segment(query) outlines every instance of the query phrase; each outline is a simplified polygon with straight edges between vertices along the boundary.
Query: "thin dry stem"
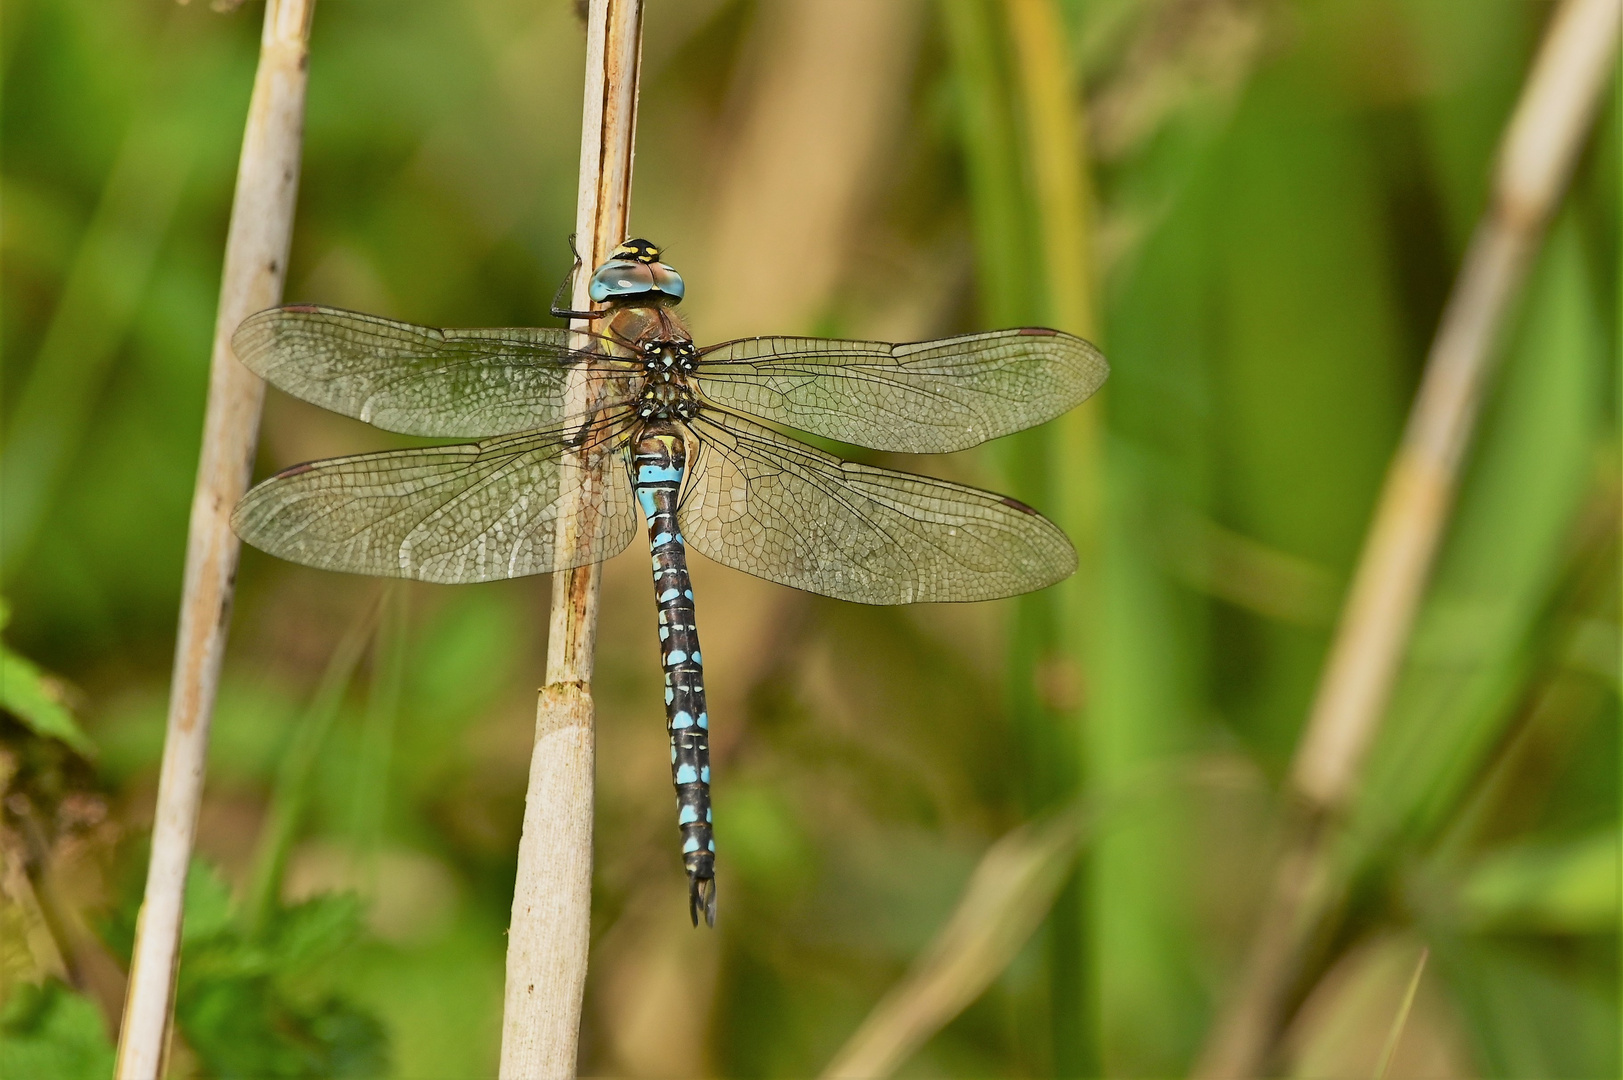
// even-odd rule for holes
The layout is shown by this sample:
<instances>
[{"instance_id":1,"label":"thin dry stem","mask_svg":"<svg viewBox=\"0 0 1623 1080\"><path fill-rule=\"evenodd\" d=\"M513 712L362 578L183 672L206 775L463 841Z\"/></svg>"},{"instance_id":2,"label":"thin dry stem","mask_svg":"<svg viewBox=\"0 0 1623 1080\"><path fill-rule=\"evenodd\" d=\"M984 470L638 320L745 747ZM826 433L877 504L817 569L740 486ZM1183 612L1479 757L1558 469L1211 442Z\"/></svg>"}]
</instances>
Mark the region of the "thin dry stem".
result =
<instances>
[{"instance_id":1,"label":"thin dry stem","mask_svg":"<svg viewBox=\"0 0 1623 1080\"><path fill-rule=\"evenodd\" d=\"M1255 1076L1274 1039L1284 998L1299 969L1305 943L1335 899L1329 856L1336 818L1354 796L1409 639L1412 623L1452 505L1460 467L1475 427L1501 327L1520 290L1546 221L1557 203L1600 99L1615 54L1623 0L1566 0L1555 14L1501 144L1490 207L1476 232L1438 330L1404 437L1391 466L1288 783L1299 817L1281 862L1237 991L1216 1024L1195 1073L1205 1079Z\"/></svg>"},{"instance_id":2,"label":"thin dry stem","mask_svg":"<svg viewBox=\"0 0 1623 1080\"><path fill-rule=\"evenodd\" d=\"M825 1079L887 1077L943 1025L972 1003L1008 964L1048 912L1072 865L1080 835L1080 815L1072 810L1040 823L1023 826L998 841L984 856L952 916L905 979L884 997L823 1073Z\"/></svg>"},{"instance_id":3,"label":"thin dry stem","mask_svg":"<svg viewBox=\"0 0 1623 1080\"><path fill-rule=\"evenodd\" d=\"M243 318L280 301L290 246L301 154L310 25L314 0L271 0L267 4L258 65L245 132L228 236L212 353L202 450L190 520L182 603L148 874L132 960L116 1069L118 1080L155 1080L163 1071L181 929L184 887L202 791L208 737L227 631L240 545L229 524L230 511L248 488L265 384L238 362L230 348L230 336Z\"/></svg>"},{"instance_id":4,"label":"thin dry stem","mask_svg":"<svg viewBox=\"0 0 1623 1080\"><path fill-rule=\"evenodd\" d=\"M594 746L593 705L589 689L597 614L599 570L589 564L554 576L545 688L540 694L509 935L500 1076L507 1080L574 1076L590 931ZM642 0L591 0L587 17L587 56L577 212L577 238L586 268L574 280L573 309L586 311L588 275L627 234L641 47ZM571 551L589 522L591 487L605 481L598 466L587 461L567 472L579 485L563 491L556 550ZM571 410L583 412L593 388L584 371L570 388ZM577 319L573 328L585 331L589 324Z\"/></svg>"}]
</instances>

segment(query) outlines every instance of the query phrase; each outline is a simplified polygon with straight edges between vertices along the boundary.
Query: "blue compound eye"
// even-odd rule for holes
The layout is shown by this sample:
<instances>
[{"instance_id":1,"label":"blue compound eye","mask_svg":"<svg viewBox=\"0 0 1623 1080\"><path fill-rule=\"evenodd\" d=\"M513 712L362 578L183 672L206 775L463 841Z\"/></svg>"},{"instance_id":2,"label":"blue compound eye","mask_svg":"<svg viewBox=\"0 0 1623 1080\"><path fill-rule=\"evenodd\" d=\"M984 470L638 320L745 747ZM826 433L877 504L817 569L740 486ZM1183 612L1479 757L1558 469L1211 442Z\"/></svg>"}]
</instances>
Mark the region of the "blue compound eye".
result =
<instances>
[{"instance_id":1,"label":"blue compound eye","mask_svg":"<svg viewBox=\"0 0 1623 1080\"><path fill-rule=\"evenodd\" d=\"M589 287L589 297L596 302L623 300L644 296L654 299L662 297L678 301L682 299L685 290L681 277L675 270L662 263L648 263L626 259L611 259L600 266L593 275Z\"/></svg>"},{"instance_id":2,"label":"blue compound eye","mask_svg":"<svg viewBox=\"0 0 1623 1080\"><path fill-rule=\"evenodd\" d=\"M663 263L655 263L650 268L655 286L664 294L678 300L682 299L685 293L685 288L682 278L673 268Z\"/></svg>"},{"instance_id":3,"label":"blue compound eye","mask_svg":"<svg viewBox=\"0 0 1623 1080\"><path fill-rule=\"evenodd\" d=\"M653 292L655 288L653 278L647 265L632 261L615 259L606 262L596 270L592 277L589 288L589 295L592 300L599 302Z\"/></svg>"}]
</instances>

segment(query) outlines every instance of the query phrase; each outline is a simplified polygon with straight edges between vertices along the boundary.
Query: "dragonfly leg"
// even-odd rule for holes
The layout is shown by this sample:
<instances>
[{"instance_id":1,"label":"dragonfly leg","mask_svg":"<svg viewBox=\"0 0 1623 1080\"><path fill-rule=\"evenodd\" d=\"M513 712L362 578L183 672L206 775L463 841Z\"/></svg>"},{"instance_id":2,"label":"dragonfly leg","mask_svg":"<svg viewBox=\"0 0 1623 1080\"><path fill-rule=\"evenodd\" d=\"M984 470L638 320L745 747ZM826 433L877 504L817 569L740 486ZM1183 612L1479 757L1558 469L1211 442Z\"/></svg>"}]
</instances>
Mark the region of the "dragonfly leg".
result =
<instances>
[{"instance_id":1,"label":"dragonfly leg","mask_svg":"<svg viewBox=\"0 0 1623 1080\"><path fill-rule=\"evenodd\" d=\"M576 311L561 306L565 296L571 292L575 276L584 265L576 245L576 234L570 233L569 243L574 259L571 268L555 294L550 307L551 315L558 318L596 319L603 317L606 313L602 311Z\"/></svg>"},{"instance_id":2,"label":"dragonfly leg","mask_svg":"<svg viewBox=\"0 0 1623 1080\"><path fill-rule=\"evenodd\" d=\"M690 880L690 915L696 927L702 914L706 925L715 925L714 845L710 796L709 725L693 596L685 555L685 543L677 526L676 511L685 465L685 448L681 434L669 423L648 423L636 440L633 457L634 491L648 523L658 616L673 781L676 791L684 865Z\"/></svg>"}]
</instances>

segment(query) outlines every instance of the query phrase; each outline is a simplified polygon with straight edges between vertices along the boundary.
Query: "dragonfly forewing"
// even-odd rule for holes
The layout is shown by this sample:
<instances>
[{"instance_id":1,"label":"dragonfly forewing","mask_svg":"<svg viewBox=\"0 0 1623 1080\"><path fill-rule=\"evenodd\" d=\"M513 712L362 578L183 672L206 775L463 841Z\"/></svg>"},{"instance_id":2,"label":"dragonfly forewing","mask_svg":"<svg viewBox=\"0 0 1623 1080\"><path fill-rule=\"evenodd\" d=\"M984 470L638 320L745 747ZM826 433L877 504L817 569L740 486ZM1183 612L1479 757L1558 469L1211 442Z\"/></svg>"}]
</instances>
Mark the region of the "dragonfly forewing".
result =
<instances>
[{"instance_id":1,"label":"dragonfly forewing","mask_svg":"<svg viewBox=\"0 0 1623 1080\"><path fill-rule=\"evenodd\" d=\"M1080 338L1050 330L1028 328L996 331L908 344L795 337L761 337L735 340L701 351L699 389L711 402L812 434L880 450L917 453L950 452L1038 424L1071 409L1096 391L1108 374L1108 364L1095 347Z\"/></svg>"},{"instance_id":2,"label":"dragonfly forewing","mask_svg":"<svg viewBox=\"0 0 1623 1080\"><path fill-rule=\"evenodd\" d=\"M332 459L291 468L253 488L237 507L231 522L244 541L281 558L322 569L447 583L471 583L549 572L600 561L626 548L639 527L626 468L624 438L601 435L578 451L579 425L469 444L411 449ZM563 504L571 508L574 539L567 551L557 552L558 515Z\"/></svg>"},{"instance_id":3,"label":"dragonfly forewing","mask_svg":"<svg viewBox=\"0 0 1623 1080\"><path fill-rule=\"evenodd\" d=\"M581 339L566 329L536 328L444 330L324 307L294 306L261 311L244 321L233 336L233 350L245 365L291 395L386 430L415 435L452 438L483 438L543 428L563 419L569 373L592 359L613 366L613 359L571 347Z\"/></svg>"},{"instance_id":4,"label":"dragonfly forewing","mask_svg":"<svg viewBox=\"0 0 1623 1080\"><path fill-rule=\"evenodd\" d=\"M1023 503L965 485L843 461L748 421L729 417L724 427L701 417L690 425L700 444L681 503L680 526L690 546L714 561L781 584L840 599L871 604L984 600L1005 597L1053 584L1073 572L1078 562L1073 546L1059 528Z\"/></svg>"}]
</instances>

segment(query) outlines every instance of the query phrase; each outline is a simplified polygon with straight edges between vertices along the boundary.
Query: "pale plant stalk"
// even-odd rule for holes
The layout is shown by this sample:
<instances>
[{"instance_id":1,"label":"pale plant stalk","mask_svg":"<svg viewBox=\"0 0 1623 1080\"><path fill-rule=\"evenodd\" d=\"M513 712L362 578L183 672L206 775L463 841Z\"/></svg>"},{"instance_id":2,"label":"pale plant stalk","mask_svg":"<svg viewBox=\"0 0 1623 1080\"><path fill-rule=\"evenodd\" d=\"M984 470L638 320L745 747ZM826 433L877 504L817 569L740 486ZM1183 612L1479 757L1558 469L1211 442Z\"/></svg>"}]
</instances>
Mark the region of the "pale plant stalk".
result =
<instances>
[{"instance_id":1,"label":"pale plant stalk","mask_svg":"<svg viewBox=\"0 0 1623 1080\"><path fill-rule=\"evenodd\" d=\"M226 639L240 544L229 525L230 512L249 485L265 384L237 361L229 338L244 317L280 301L291 242L302 142L310 25L314 0L268 0L231 214L213 342L201 456L191 512L176 653L147 878L131 963L116 1069L118 1080L155 1080L164 1069L180 940L184 889L202 793L208 738Z\"/></svg>"},{"instance_id":2,"label":"pale plant stalk","mask_svg":"<svg viewBox=\"0 0 1623 1080\"><path fill-rule=\"evenodd\" d=\"M590 689L600 578L598 565L590 564L554 575L545 685L540 694L508 941L500 1076L505 1080L574 1076L590 931L593 820L594 716ZM576 234L585 267L575 275L572 308L587 311L589 274L627 234L635 131L643 8L641 0L591 0L587 15L587 50ZM592 489L605 482L600 463L584 461L563 473L556 551L569 552L591 531ZM580 371L570 386L568 415L582 414L593 390L589 374ZM578 319L572 326L583 333L591 324Z\"/></svg>"},{"instance_id":3,"label":"pale plant stalk","mask_svg":"<svg viewBox=\"0 0 1623 1080\"><path fill-rule=\"evenodd\" d=\"M974 1001L1007 966L1049 911L1073 864L1081 832L1081 815L1073 809L1046 820L1022 826L998 841L983 857L951 917L904 979L885 995L823 1073L823 1078L878 1078L890 1075L943 1026Z\"/></svg>"},{"instance_id":4,"label":"pale plant stalk","mask_svg":"<svg viewBox=\"0 0 1623 1080\"><path fill-rule=\"evenodd\" d=\"M1195 1070L1200 1078L1236 1078L1256 1075L1273 1043L1285 994L1297 975L1306 942L1336 897L1330 854L1338 818L1354 798L1405 652L1416 612L1451 510L1460 472L1498 351L1495 345L1600 102L1617 50L1622 0L1566 0L1555 13L1498 150L1490 204L1472 239L1439 326L1408 424L1385 482L1286 788L1296 818L1237 988L1215 1025Z\"/></svg>"}]
</instances>

